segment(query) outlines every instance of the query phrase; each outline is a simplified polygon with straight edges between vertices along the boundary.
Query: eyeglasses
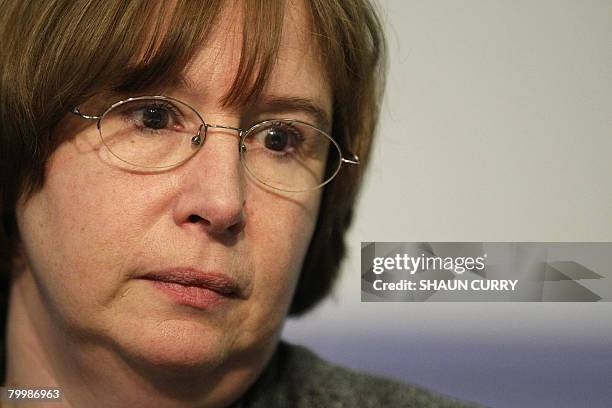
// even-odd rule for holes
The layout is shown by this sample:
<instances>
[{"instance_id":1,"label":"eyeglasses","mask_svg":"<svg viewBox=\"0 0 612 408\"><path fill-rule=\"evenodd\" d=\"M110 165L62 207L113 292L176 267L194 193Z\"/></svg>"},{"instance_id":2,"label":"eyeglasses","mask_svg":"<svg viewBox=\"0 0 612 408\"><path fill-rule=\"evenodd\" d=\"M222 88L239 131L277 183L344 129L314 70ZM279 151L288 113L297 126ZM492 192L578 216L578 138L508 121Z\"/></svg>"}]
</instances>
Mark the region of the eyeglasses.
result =
<instances>
[{"instance_id":1,"label":"eyeglasses","mask_svg":"<svg viewBox=\"0 0 612 408\"><path fill-rule=\"evenodd\" d=\"M122 100L113 104L100 115L95 116L84 114L76 107L70 112L88 120L96 120L102 142L115 157L130 165L146 169L162 169L180 165L194 156L204 144L209 129L214 128L233 130L239 132L238 148L242 165L253 178L267 187L288 192L302 192L320 188L331 181L338 173L343 164L359 165L359 158L352 154L345 158L337 142L324 131L308 123L294 119L276 119L262 121L247 129L206 123L200 113L186 103L172 97L160 96L143 96Z\"/></svg>"}]
</instances>

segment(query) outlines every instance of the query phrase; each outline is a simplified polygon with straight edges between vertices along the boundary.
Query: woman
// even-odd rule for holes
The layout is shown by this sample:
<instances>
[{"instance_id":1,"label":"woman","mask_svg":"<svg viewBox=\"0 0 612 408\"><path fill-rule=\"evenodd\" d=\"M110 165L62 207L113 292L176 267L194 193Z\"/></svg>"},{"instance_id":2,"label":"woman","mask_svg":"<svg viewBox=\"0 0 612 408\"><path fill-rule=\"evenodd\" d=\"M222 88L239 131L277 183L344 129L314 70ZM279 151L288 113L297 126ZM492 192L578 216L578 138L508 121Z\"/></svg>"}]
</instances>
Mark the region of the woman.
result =
<instances>
[{"instance_id":1,"label":"woman","mask_svg":"<svg viewBox=\"0 0 612 408\"><path fill-rule=\"evenodd\" d=\"M175 1L14 1L2 1L0 127L2 151L2 268L7 302L5 383L12 388L57 387L63 391L62 407L123 407L326 406L400 406L422 401L444 403L424 391L329 366L304 349L278 342L285 315L304 313L329 292L344 252L344 236L372 141L382 83L383 40L378 21L369 4L362 1Z\"/></svg>"}]
</instances>

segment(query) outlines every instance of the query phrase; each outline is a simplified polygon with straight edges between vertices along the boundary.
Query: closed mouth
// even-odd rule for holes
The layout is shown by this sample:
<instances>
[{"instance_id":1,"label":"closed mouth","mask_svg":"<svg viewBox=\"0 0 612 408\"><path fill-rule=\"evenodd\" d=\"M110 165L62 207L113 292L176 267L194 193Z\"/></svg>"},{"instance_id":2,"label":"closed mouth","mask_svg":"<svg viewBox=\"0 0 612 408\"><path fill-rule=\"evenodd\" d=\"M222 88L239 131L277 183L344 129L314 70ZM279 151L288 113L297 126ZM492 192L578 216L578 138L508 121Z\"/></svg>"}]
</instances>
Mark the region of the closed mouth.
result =
<instances>
[{"instance_id":1,"label":"closed mouth","mask_svg":"<svg viewBox=\"0 0 612 408\"><path fill-rule=\"evenodd\" d=\"M152 272L140 277L142 279L177 284L189 287L197 287L210 290L226 297L240 297L241 293L240 288L236 281L223 274L215 272L204 272L190 267L185 269L172 269Z\"/></svg>"}]
</instances>

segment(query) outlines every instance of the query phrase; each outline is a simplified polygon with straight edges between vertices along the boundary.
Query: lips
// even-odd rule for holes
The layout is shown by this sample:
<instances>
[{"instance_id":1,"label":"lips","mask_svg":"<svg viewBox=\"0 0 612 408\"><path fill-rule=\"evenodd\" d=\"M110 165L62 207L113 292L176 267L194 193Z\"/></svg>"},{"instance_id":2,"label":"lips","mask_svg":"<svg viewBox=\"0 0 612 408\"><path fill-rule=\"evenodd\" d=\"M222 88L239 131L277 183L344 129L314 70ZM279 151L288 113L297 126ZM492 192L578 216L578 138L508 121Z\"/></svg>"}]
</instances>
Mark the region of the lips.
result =
<instances>
[{"instance_id":1,"label":"lips","mask_svg":"<svg viewBox=\"0 0 612 408\"><path fill-rule=\"evenodd\" d=\"M215 272L206 272L191 268L176 268L166 270L150 272L140 278L143 279L167 284L178 287L182 286L186 289L191 288L208 290L224 297L239 297L241 293L240 288L235 280L223 274Z\"/></svg>"}]
</instances>

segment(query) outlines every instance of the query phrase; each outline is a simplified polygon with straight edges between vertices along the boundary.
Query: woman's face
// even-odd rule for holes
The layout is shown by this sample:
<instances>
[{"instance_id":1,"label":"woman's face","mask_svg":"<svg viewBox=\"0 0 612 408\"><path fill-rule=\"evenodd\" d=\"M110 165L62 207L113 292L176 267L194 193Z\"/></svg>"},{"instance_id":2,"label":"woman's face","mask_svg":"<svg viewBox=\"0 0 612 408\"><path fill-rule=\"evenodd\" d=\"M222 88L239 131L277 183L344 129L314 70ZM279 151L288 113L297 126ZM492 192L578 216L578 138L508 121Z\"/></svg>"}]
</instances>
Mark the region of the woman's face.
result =
<instances>
[{"instance_id":1,"label":"woman's face","mask_svg":"<svg viewBox=\"0 0 612 408\"><path fill-rule=\"evenodd\" d=\"M261 357L272 349L286 314L318 214L320 191L288 194L266 190L250 179L241 166L238 150L238 134L233 131L211 129L202 148L186 163L167 171L147 173L128 171L118 163L100 142L96 124L68 114L56 131L65 140L49 159L44 187L17 207L18 223L27 267L15 279L33 321L39 323L39 335L68 336L90 346L103 346L131 360L163 366L214 366L230 362L259 350ZM214 31L185 72L184 84L165 90L165 94L188 102L208 121L242 128L268 118L293 117L315 123L311 114L297 106L266 103L273 99L294 98L307 99L331 116L331 92L318 61L318 53L309 36L303 9L287 11L279 58L258 104L248 109L225 109L220 101L232 84L238 64L242 42L240 31L222 24ZM197 282L208 289L187 288L178 282ZM235 20L235 15L219 16L218 21ZM104 100L107 107L116 100ZM175 281L164 285L160 280Z\"/></svg>"}]
</instances>

